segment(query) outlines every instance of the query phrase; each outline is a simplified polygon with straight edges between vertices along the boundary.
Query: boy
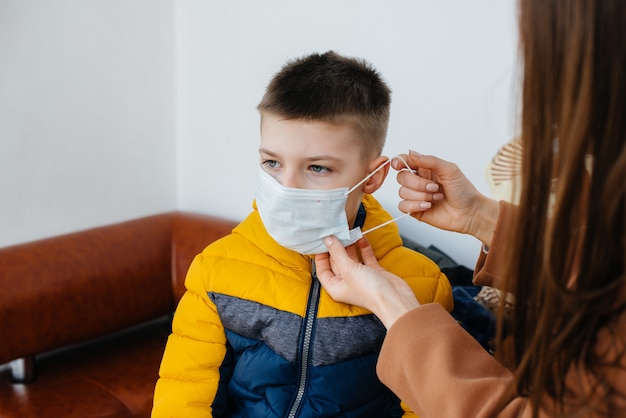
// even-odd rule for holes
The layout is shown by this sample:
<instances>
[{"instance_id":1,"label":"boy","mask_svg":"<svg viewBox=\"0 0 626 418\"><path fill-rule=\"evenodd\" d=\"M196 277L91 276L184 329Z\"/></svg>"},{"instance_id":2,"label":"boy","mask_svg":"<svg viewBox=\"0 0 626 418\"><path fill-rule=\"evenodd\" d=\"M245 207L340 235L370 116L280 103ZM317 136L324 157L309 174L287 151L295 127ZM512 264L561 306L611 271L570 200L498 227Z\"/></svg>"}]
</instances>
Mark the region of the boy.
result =
<instances>
[{"instance_id":1,"label":"boy","mask_svg":"<svg viewBox=\"0 0 626 418\"><path fill-rule=\"evenodd\" d=\"M187 291L180 302L173 321L173 332L166 347L155 392L153 417L175 416L258 417L390 417L414 415L402 409L399 400L376 378L375 365L386 328L367 310L335 302L321 289L315 274L313 254L326 251L321 239L330 234L340 237L345 246L354 242L361 234L392 219L371 195L381 186L388 172L388 158L381 156L389 119L390 91L377 72L364 62L329 52L322 55L314 54L288 63L271 81L258 108L261 116L260 170L253 212L226 237L208 246L191 264L186 280ZM434 262L404 247L395 224L387 224L367 234L381 265L407 280L422 303L437 301L450 310L452 302L450 284Z\"/></svg>"}]
</instances>

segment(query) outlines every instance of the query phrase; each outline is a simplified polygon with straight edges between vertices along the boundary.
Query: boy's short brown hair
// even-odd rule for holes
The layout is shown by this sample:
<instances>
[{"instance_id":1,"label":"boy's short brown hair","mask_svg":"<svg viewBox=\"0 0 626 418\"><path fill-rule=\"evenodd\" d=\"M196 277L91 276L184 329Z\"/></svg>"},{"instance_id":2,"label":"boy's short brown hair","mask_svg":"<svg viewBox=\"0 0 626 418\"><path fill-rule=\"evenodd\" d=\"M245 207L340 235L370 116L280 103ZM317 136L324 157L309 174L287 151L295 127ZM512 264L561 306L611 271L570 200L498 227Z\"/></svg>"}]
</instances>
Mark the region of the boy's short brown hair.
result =
<instances>
[{"instance_id":1,"label":"boy's short brown hair","mask_svg":"<svg viewBox=\"0 0 626 418\"><path fill-rule=\"evenodd\" d=\"M377 71L363 59L342 56L332 51L321 54L313 54L290 61L282 67L270 82L262 99L257 108L261 113L270 112L292 119L303 119L336 122L348 121L353 123L363 139L363 155L369 158L380 155L384 146L389 119L391 96L391 91Z\"/></svg>"}]
</instances>

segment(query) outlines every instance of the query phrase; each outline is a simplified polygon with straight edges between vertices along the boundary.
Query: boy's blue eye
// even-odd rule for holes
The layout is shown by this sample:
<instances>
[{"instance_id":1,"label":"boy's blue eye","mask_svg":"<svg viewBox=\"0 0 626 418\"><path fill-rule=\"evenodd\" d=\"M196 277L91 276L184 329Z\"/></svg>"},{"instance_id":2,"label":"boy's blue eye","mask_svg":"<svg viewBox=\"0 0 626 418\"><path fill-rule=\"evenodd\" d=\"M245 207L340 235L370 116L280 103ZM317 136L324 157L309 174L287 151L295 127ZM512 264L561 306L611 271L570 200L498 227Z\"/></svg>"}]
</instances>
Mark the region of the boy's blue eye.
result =
<instances>
[{"instance_id":1,"label":"boy's blue eye","mask_svg":"<svg viewBox=\"0 0 626 418\"><path fill-rule=\"evenodd\" d=\"M276 168L278 164L278 162L274 160L266 160L262 163L270 168Z\"/></svg>"},{"instance_id":2,"label":"boy's blue eye","mask_svg":"<svg viewBox=\"0 0 626 418\"><path fill-rule=\"evenodd\" d=\"M316 173L326 173L330 171L331 170L327 167L322 166L318 165L313 165L311 166L310 167L311 171L315 172Z\"/></svg>"}]
</instances>

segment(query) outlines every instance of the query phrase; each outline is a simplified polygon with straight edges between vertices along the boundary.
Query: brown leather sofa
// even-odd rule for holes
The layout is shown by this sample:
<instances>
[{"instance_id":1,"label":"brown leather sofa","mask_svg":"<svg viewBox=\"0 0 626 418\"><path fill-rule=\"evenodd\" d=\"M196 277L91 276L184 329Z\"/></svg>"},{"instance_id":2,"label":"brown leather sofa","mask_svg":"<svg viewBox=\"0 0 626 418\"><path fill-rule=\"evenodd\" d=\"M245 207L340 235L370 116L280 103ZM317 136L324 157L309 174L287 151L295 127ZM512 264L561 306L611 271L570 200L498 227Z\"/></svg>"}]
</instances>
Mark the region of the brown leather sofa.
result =
<instances>
[{"instance_id":1,"label":"brown leather sofa","mask_svg":"<svg viewBox=\"0 0 626 418\"><path fill-rule=\"evenodd\" d=\"M184 291L184 277L192 258L211 242L229 233L236 224L232 221L210 216L178 212L170 212L0 249L0 376L0 418L59 417L150 417L154 387L163 350L170 331L171 314Z\"/></svg>"}]
</instances>

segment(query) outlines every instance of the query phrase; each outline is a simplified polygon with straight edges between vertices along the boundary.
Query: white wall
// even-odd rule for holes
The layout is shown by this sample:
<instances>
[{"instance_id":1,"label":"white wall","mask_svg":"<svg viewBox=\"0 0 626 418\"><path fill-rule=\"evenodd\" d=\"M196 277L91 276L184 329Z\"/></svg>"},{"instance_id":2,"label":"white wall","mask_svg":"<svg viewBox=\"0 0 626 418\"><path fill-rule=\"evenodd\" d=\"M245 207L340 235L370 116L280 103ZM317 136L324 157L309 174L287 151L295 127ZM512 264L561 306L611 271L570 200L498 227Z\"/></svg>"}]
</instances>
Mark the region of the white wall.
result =
<instances>
[{"instance_id":1,"label":"white wall","mask_svg":"<svg viewBox=\"0 0 626 418\"><path fill-rule=\"evenodd\" d=\"M0 246L176 208L176 160L174 82L174 3L170 0L54 0L0 0Z\"/></svg>"},{"instance_id":2,"label":"white wall","mask_svg":"<svg viewBox=\"0 0 626 418\"><path fill-rule=\"evenodd\" d=\"M16 243L175 208L215 214L240 221L250 211L254 188L259 136L256 107L270 78L287 59L331 49L343 54L364 57L377 67L393 89L392 115L386 153L392 155L410 148L456 161L481 190L488 192L482 171L495 150L513 135L512 81L516 52L515 0L393 0L385 2L370 0L315 1L267 0L260 2L245 0L0 0L0 246ZM425 245L434 244L471 268L479 246L474 239L444 232L405 219L400 222L402 232ZM376 196L395 214L397 186L392 176Z\"/></svg>"},{"instance_id":3,"label":"white wall","mask_svg":"<svg viewBox=\"0 0 626 418\"><path fill-rule=\"evenodd\" d=\"M433 1L319 0L315 2L284 0L246 1L242 0L214 1L195 0L177 2L177 72L178 204L184 209L208 212L240 220L251 210L258 157L258 115L255 109L269 80L287 59L331 49L343 54L363 57L371 62L383 75L393 90L391 123L386 149L388 156L411 149L456 161L482 191L489 192L482 172L495 151L513 135L513 74L516 56L515 0L447 0ZM436 230L405 217L400 223L402 232L425 245L433 244L472 268L480 245L473 238ZM389 177L385 187L375 194L391 212L397 213L397 189L394 177Z\"/></svg>"}]
</instances>

